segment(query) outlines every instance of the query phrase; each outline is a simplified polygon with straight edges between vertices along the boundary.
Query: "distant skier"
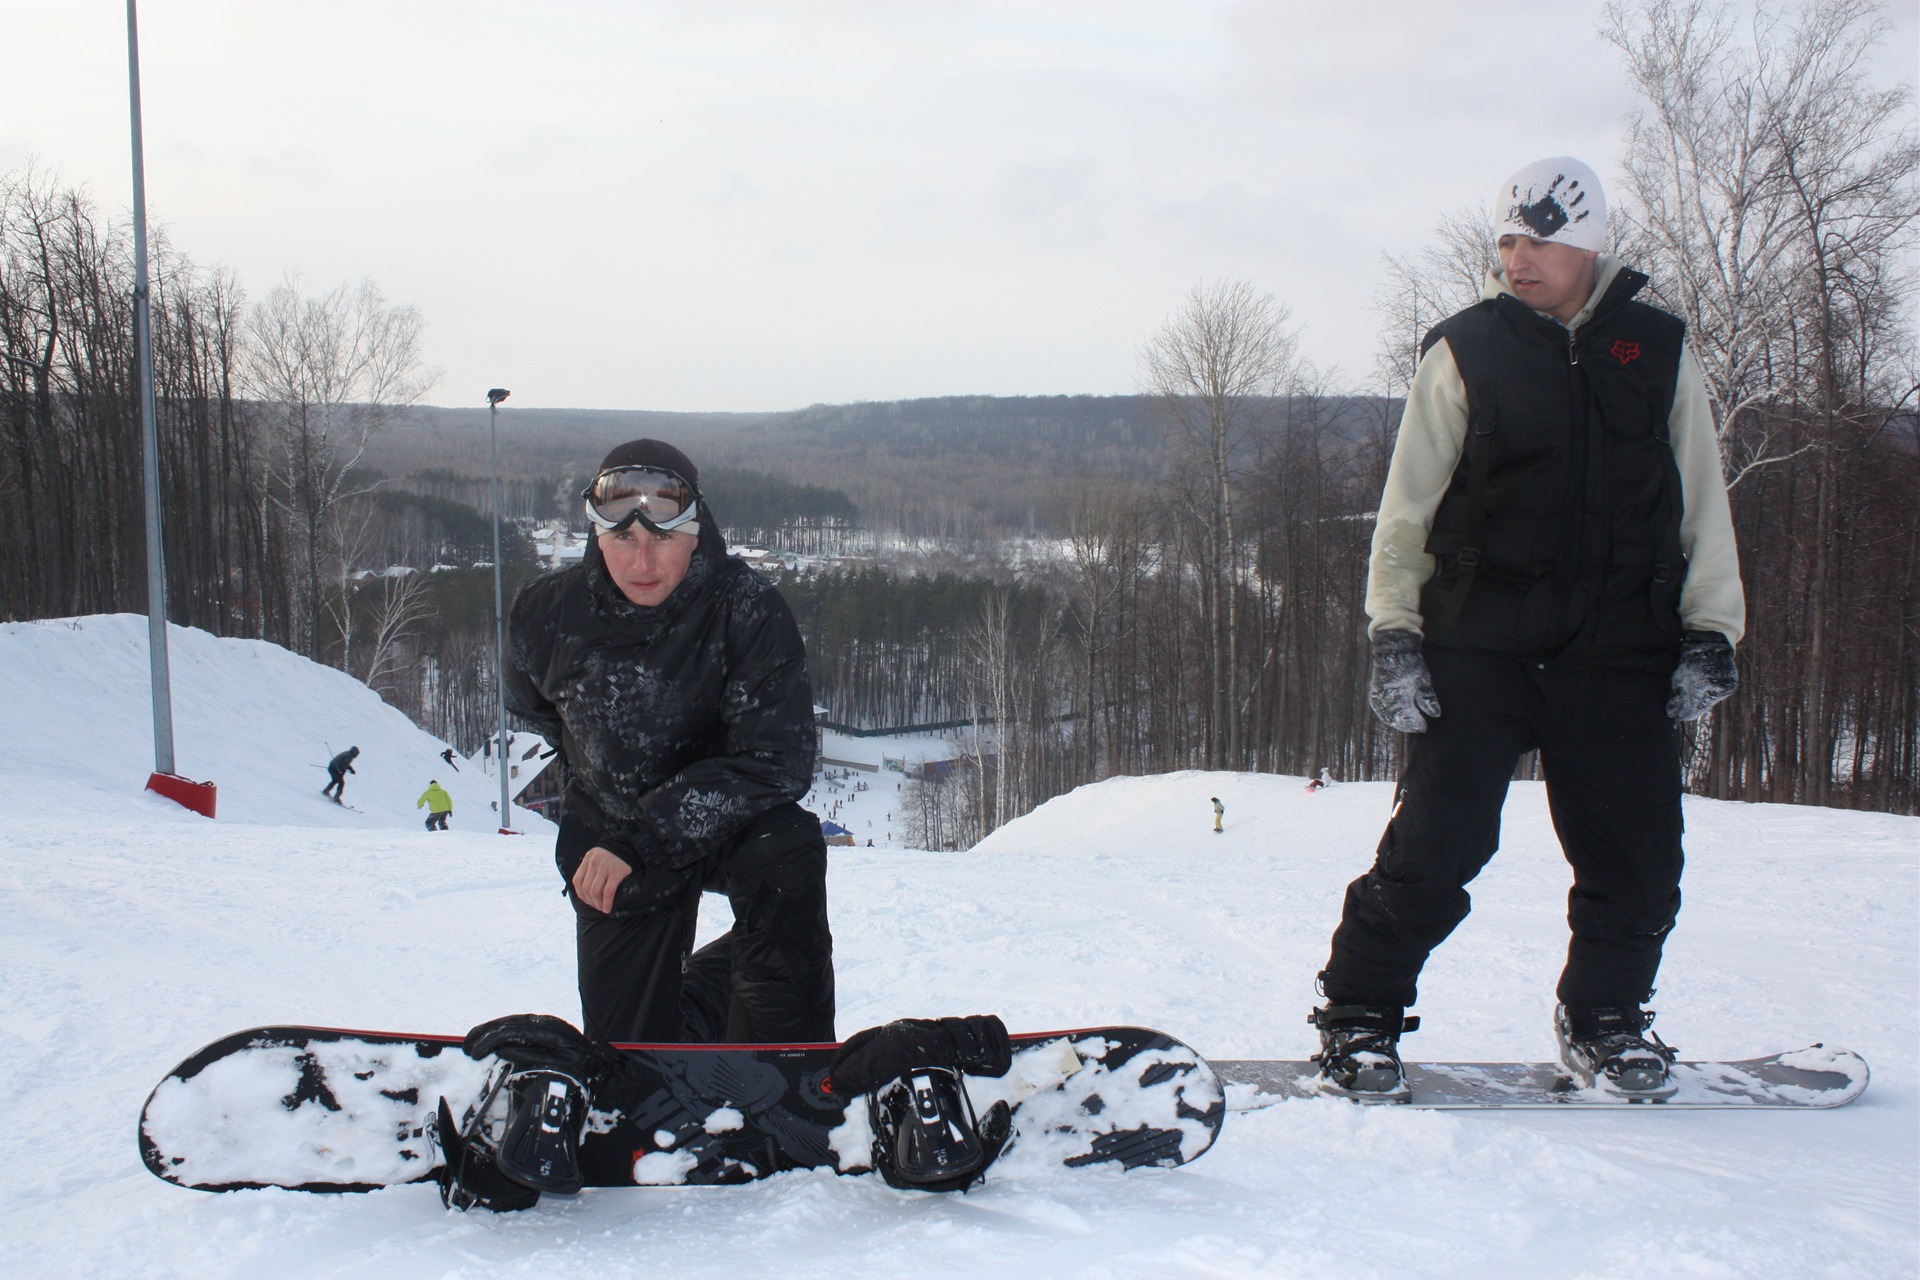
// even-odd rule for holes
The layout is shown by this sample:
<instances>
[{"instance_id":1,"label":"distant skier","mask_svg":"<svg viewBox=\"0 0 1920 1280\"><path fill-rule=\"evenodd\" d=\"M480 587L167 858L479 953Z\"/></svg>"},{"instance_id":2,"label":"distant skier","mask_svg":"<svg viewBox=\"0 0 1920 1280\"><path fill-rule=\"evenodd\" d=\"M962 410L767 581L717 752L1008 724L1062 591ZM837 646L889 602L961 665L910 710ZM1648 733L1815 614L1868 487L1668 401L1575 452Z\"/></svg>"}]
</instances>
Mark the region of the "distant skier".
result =
<instances>
[{"instance_id":1,"label":"distant skier","mask_svg":"<svg viewBox=\"0 0 1920 1280\"><path fill-rule=\"evenodd\" d=\"M347 750L335 756L327 766L330 782L322 789L322 794L333 800L337 804L343 804L344 778L347 773L357 773L352 763L360 753L358 746L350 746Z\"/></svg>"},{"instance_id":2,"label":"distant skier","mask_svg":"<svg viewBox=\"0 0 1920 1280\"><path fill-rule=\"evenodd\" d=\"M1469 913L1469 884L1495 852L1509 782L1522 752L1539 750L1553 823L1572 871L1567 959L1558 982L1555 1030L1563 1064L1580 1085L1646 1098L1670 1094L1672 1050L1649 1032L1654 978L1681 903L1683 789L1678 722L1696 720L1734 691L1745 605L1710 396L1679 319L1633 298L1649 279L1606 253L1604 198L1591 168L1567 156L1528 164L1499 189L1496 254L1478 303L1440 322L1426 336L1378 506L1365 599L1371 645L1369 705L1381 722L1408 736L1393 808L1372 869L1350 883L1320 982L1321 1087L1361 1099L1404 1100L1408 1095L1398 1046L1426 959Z\"/></svg>"},{"instance_id":3,"label":"distant skier","mask_svg":"<svg viewBox=\"0 0 1920 1280\"><path fill-rule=\"evenodd\" d=\"M1224 805L1218 797L1210 797L1215 820L1213 830L1216 834L1223 832L1223 825Z\"/></svg>"},{"instance_id":4,"label":"distant skier","mask_svg":"<svg viewBox=\"0 0 1920 1280\"><path fill-rule=\"evenodd\" d=\"M448 746L441 754L441 758L457 773L459 771L454 752L452 748Z\"/></svg>"},{"instance_id":5,"label":"distant skier","mask_svg":"<svg viewBox=\"0 0 1920 1280\"><path fill-rule=\"evenodd\" d=\"M448 831L447 824L452 810L451 796L438 784L437 779L432 781L416 802L416 809L427 807L430 811L425 823L426 831Z\"/></svg>"}]
</instances>

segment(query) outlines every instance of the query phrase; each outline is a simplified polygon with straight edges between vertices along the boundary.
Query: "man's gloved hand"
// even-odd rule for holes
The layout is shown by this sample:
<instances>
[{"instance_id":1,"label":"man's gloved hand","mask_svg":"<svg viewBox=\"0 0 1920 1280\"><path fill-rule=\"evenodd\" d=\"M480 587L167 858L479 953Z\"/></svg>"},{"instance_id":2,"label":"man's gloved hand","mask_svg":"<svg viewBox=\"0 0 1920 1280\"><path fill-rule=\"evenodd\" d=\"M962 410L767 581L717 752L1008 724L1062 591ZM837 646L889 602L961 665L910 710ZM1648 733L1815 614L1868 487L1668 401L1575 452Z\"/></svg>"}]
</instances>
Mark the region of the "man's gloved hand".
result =
<instances>
[{"instance_id":1,"label":"man's gloved hand","mask_svg":"<svg viewBox=\"0 0 1920 1280\"><path fill-rule=\"evenodd\" d=\"M1671 677L1672 696L1666 706L1666 713L1675 721L1694 722L1737 689L1738 679L1733 645L1722 633L1711 631L1686 631L1683 636L1679 661Z\"/></svg>"},{"instance_id":2,"label":"man's gloved hand","mask_svg":"<svg viewBox=\"0 0 1920 1280\"><path fill-rule=\"evenodd\" d=\"M541 1069L562 1071L582 1081L602 1069L616 1054L610 1047L593 1041L563 1019L545 1014L506 1015L480 1024L469 1030L462 1044L467 1055L479 1060L495 1054L519 1069Z\"/></svg>"},{"instance_id":3,"label":"man's gloved hand","mask_svg":"<svg viewBox=\"0 0 1920 1280\"><path fill-rule=\"evenodd\" d=\"M1422 652L1423 637L1409 630L1397 629L1377 632L1372 640L1368 695L1370 707L1377 718L1391 728L1407 733L1426 732L1428 717L1439 717L1441 710Z\"/></svg>"},{"instance_id":4,"label":"man's gloved hand","mask_svg":"<svg viewBox=\"0 0 1920 1280\"><path fill-rule=\"evenodd\" d=\"M937 1019L902 1019L856 1033L843 1044L829 1067L835 1095L845 1098L867 1093L918 1068L944 1067L982 1076L1003 1076L1011 1068L1011 1042L1003 1021L996 1014Z\"/></svg>"},{"instance_id":5,"label":"man's gloved hand","mask_svg":"<svg viewBox=\"0 0 1920 1280\"><path fill-rule=\"evenodd\" d=\"M619 883L614 893L610 915L620 919L641 918L673 907L680 902L699 873L699 864L683 868L675 868L656 861L636 869Z\"/></svg>"}]
</instances>

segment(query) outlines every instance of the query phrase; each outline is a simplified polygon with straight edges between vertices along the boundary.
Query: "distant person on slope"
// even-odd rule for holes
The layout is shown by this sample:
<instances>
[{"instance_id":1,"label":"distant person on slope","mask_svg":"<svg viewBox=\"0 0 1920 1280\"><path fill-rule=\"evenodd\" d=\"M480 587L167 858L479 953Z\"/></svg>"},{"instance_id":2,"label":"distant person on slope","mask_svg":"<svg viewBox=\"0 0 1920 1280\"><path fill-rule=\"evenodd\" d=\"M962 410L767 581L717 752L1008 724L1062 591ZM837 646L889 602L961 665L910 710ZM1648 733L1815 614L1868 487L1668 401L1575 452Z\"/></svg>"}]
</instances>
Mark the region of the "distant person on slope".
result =
<instances>
[{"instance_id":1,"label":"distant person on slope","mask_svg":"<svg viewBox=\"0 0 1920 1280\"><path fill-rule=\"evenodd\" d=\"M1213 832L1218 833L1223 833L1223 825L1224 805L1218 797L1210 797L1214 816L1214 823Z\"/></svg>"},{"instance_id":2,"label":"distant person on slope","mask_svg":"<svg viewBox=\"0 0 1920 1280\"><path fill-rule=\"evenodd\" d=\"M1555 1028L1562 1062L1581 1085L1644 1098L1669 1095L1672 1050L1648 1034L1655 974L1680 905L1682 784L1676 722L1696 720L1737 687L1734 647L1744 634L1744 597L1709 397L1680 319L1634 299L1648 278L1605 253L1605 201L1588 166L1564 156L1527 165L1500 188L1497 257L1479 300L1427 334L1379 504L1366 596L1372 646L1369 703L1382 722L1409 735L1394 808L1371 870L1351 883L1320 984L1321 1087L1365 1100L1407 1097L1398 1046L1425 959L1469 913L1467 886L1497 849L1501 808L1519 756L1538 749L1554 826L1574 875L1568 914L1572 937L1559 983Z\"/></svg>"},{"instance_id":3,"label":"distant person on slope","mask_svg":"<svg viewBox=\"0 0 1920 1280\"><path fill-rule=\"evenodd\" d=\"M322 794L332 799L338 804L343 804L344 784L345 774L356 773L352 763L360 753L358 746L351 746L346 750L334 756L327 766L329 781L323 789Z\"/></svg>"},{"instance_id":4,"label":"distant person on slope","mask_svg":"<svg viewBox=\"0 0 1920 1280\"><path fill-rule=\"evenodd\" d=\"M442 751L441 756L444 762L454 769L455 773L459 772L454 751L450 746Z\"/></svg>"},{"instance_id":5,"label":"distant person on slope","mask_svg":"<svg viewBox=\"0 0 1920 1280\"><path fill-rule=\"evenodd\" d=\"M449 795L434 778L418 800L415 808L427 807L429 811L425 824L426 831L438 830L445 832L448 828L448 820L452 811L452 801Z\"/></svg>"}]
</instances>

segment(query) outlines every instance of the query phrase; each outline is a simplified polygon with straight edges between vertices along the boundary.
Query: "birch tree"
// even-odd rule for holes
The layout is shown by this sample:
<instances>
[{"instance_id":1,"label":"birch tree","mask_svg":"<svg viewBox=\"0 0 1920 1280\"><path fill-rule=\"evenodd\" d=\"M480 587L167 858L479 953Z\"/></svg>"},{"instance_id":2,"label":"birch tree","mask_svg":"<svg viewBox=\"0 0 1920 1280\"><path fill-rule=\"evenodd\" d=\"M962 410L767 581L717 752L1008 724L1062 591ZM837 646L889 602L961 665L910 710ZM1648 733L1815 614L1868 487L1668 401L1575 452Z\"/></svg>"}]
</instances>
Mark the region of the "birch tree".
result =
<instances>
[{"instance_id":1,"label":"birch tree","mask_svg":"<svg viewBox=\"0 0 1920 1280\"><path fill-rule=\"evenodd\" d=\"M1182 305L1140 349L1142 389L1160 400L1167 425L1170 462L1197 477L1191 512L1201 533L1201 607L1206 629L1205 657L1208 680L1208 726L1204 741L1205 768L1227 767L1242 760L1242 725L1234 711L1241 704L1236 597L1243 559L1234 523L1234 486L1247 461L1247 444L1267 424L1295 366L1297 342L1288 307L1244 280L1195 285Z\"/></svg>"}]
</instances>

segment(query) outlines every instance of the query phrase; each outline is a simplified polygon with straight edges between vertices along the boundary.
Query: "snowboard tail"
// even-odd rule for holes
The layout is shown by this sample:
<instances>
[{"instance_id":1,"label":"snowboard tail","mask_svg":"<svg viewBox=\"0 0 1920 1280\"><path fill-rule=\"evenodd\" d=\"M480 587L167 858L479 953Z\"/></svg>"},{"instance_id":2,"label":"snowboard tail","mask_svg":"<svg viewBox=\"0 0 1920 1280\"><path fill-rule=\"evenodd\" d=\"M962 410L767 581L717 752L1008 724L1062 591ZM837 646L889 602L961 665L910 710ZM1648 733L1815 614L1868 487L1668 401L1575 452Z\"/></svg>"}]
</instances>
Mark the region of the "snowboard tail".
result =
<instances>
[{"instance_id":1,"label":"snowboard tail","mask_svg":"<svg viewBox=\"0 0 1920 1280\"><path fill-rule=\"evenodd\" d=\"M1817 1044L1806 1049L1744 1060L1679 1062L1670 1069L1675 1092L1666 1098L1631 1098L1593 1088L1581 1089L1558 1063L1407 1063L1404 1070L1411 1097L1404 1105L1428 1109L1479 1109L1642 1106L1681 1109L1737 1107L1824 1109L1849 1104L1865 1091L1870 1075L1866 1062L1854 1053ZM1253 1110L1291 1099L1324 1097L1317 1083L1317 1063L1285 1060L1226 1060L1210 1064L1229 1090L1229 1110Z\"/></svg>"},{"instance_id":2,"label":"snowboard tail","mask_svg":"<svg viewBox=\"0 0 1920 1280\"><path fill-rule=\"evenodd\" d=\"M244 1030L207 1045L174 1068L149 1097L138 1128L142 1160L156 1176L178 1185L213 1191L274 1187L321 1192L355 1192L434 1179L443 1163L435 1119L443 1096L457 1117L483 1095L498 1059L471 1060L455 1037L285 1026ZM871 1136L866 1109L833 1094L828 1070L837 1045L622 1045L639 1083L624 1111L589 1108L580 1159L587 1186L726 1185L801 1167L863 1172L870 1162ZM1173 1166L1195 1159L1215 1141L1227 1107L1222 1085L1195 1050L1161 1033L1131 1026L1014 1035L1014 1065L1006 1077L967 1079L978 1110L1004 1099L1014 1108L1015 1135L1007 1153L1064 1165Z\"/></svg>"}]
</instances>

